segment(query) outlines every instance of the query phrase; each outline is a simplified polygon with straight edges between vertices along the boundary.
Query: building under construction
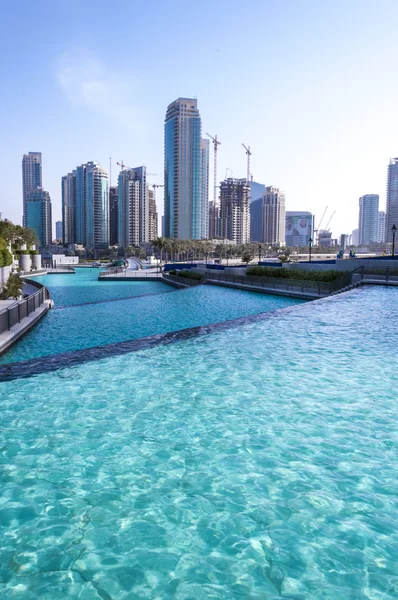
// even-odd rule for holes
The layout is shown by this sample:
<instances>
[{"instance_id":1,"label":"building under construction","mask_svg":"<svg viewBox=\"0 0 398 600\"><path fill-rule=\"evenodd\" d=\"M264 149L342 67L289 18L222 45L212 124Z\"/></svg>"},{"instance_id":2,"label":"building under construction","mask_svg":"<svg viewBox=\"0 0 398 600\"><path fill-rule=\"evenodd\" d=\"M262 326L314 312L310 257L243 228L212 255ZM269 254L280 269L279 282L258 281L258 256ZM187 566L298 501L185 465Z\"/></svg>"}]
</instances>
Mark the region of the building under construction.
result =
<instances>
[{"instance_id":1,"label":"building under construction","mask_svg":"<svg viewBox=\"0 0 398 600\"><path fill-rule=\"evenodd\" d=\"M250 185L247 179L239 179L229 178L220 183L220 209L221 231L221 237L227 239L231 240L236 244L242 244L250 242Z\"/></svg>"}]
</instances>

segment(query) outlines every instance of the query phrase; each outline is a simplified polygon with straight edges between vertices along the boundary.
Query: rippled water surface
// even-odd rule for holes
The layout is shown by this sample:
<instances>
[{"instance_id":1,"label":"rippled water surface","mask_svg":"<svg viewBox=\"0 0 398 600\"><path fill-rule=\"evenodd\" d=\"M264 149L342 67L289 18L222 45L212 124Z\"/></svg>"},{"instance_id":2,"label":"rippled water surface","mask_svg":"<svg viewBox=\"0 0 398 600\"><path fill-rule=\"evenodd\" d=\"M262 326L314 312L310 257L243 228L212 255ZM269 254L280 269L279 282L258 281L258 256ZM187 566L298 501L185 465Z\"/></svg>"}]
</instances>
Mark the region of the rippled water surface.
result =
<instances>
[{"instance_id":1,"label":"rippled water surface","mask_svg":"<svg viewBox=\"0 0 398 600\"><path fill-rule=\"evenodd\" d=\"M135 339L228 320L269 311L294 305L303 301L295 299L212 286L201 286L180 290L160 282L122 282L123 289L127 289L127 294L136 297L128 299L73 306L51 311L25 336L0 359L0 364L29 359ZM75 275L53 275L51 281L44 278L55 301L61 301L74 304L76 299L84 292L86 301L90 298L96 299L102 288L109 296L115 284L115 294L120 292L117 282L97 282L100 287L98 292L96 284L80 285L81 274ZM58 277L63 277L68 286L64 291L52 287L53 283L58 284ZM97 269L94 277L99 275Z\"/></svg>"},{"instance_id":2,"label":"rippled water surface","mask_svg":"<svg viewBox=\"0 0 398 600\"><path fill-rule=\"evenodd\" d=\"M257 323L44 375L1 383L0 598L29 600L94 599L111 600L160 599L194 600L198 599L391 600L398 598L398 465L397 404L398 289L368 288L320 302L302 304Z\"/></svg>"},{"instance_id":3,"label":"rippled water surface","mask_svg":"<svg viewBox=\"0 0 398 600\"><path fill-rule=\"evenodd\" d=\"M134 296L150 293L162 292L172 288L161 282L139 281L140 282L128 281L99 281L98 276L101 270L97 268L76 268L75 273L65 274L53 274L35 277L34 279L47 286L50 291L56 307L70 306L74 305L97 302L101 302L118 298L128 298Z\"/></svg>"}]
</instances>

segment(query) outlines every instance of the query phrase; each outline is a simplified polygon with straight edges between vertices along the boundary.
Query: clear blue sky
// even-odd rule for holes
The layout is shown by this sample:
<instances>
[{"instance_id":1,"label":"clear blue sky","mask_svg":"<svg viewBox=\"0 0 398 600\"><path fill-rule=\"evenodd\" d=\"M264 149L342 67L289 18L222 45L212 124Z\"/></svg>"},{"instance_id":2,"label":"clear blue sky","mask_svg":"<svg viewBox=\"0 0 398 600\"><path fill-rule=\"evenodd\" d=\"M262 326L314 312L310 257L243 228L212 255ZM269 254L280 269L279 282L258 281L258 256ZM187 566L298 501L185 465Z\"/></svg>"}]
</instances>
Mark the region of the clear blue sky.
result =
<instances>
[{"instance_id":1,"label":"clear blue sky","mask_svg":"<svg viewBox=\"0 0 398 600\"><path fill-rule=\"evenodd\" d=\"M385 205L386 171L390 156L398 156L398 86L397 67L398 45L398 2L394 0L220 0L189 2L177 0L144 2L120 0L116 3L100 0L90 4L79 0L3 0L1 8L1 54L0 155L3 184L0 191L0 212L19 223L22 211L21 156L30 150L43 152L43 184L52 196L54 220L61 217L60 177L82 162L97 160L107 167L113 157L112 181L116 183L117 161L123 160L129 167L145 163L149 171L157 174L151 181L163 183L163 124L166 106L178 96L197 96L204 132L217 133L222 143L219 152L219 180L224 178L227 166L237 178L246 176L246 158L241 142L252 146L252 170L255 180L286 190L287 210L312 210L319 217L326 205L337 212L331 224L334 233L350 232L357 225L358 197L366 193L380 193L381 207ZM162 191L158 195L159 213L163 213Z\"/></svg>"}]
</instances>

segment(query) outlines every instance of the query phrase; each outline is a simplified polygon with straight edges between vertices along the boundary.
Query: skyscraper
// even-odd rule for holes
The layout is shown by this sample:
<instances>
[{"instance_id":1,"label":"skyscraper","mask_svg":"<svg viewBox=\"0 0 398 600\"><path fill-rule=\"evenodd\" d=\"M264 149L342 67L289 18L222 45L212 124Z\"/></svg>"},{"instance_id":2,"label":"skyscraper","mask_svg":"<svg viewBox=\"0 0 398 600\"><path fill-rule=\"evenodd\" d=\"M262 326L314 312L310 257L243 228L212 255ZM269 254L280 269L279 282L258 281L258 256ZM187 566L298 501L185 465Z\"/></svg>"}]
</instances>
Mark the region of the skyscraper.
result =
<instances>
[{"instance_id":1,"label":"skyscraper","mask_svg":"<svg viewBox=\"0 0 398 600\"><path fill-rule=\"evenodd\" d=\"M201 205L207 194L201 195L201 141L201 120L196 99L180 98L168 105L165 120L165 127L164 150L165 157L164 186L164 200L165 236L180 239L200 239L203 232L202 222L207 209Z\"/></svg>"},{"instance_id":2,"label":"skyscraper","mask_svg":"<svg viewBox=\"0 0 398 600\"><path fill-rule=\"evenodd\" d=\"M158 216L156 202L155 191L155 187L152 188L152 191L148 186L148 198L149 226L149 230L148 241L151 241L158 237Z\"/></svg>"},{"instance_id":3,"label":"skyscraper","mask_svg":"<svg viewBox=\"0 0 398 600\"><path fill-rule=\"evenodd\" d=\"M377 242L378 234L378 228L379 196L376 194L368 194L359 198L359 220L358 224L359 236L359 245L365 245L373 242Z\"/></svg>"},{"instance_id":4,"label":"skyscraper","mask_svg":"<svg viewBox=\"0 0 398 600\"><path fill-rule=\"evenodd\" d=\"M72 172L63 177L62 178L62 212L63 234L63 244L66 245L76 243L76 225L75 220L76 198L76 171Z\"/></svg>"},{"instance_id":5,"label":"skyscraper","mask_svg":"<svg viewBox=\"0 0 398 600\"><path fill-rule=\"evenodd\" d=\"M118 243L119 247L126 248L130 246L138 246L143 242L148 241L149 220L148 191L146 180L146 167L142 166L131 169L122 169L119 174L118 183Z\"/></svg>"},{"instance_id":6,"label":"skyscraper","mask_svg":"<svg viewBox=\"0 0 398 600\"><path fill-rule=\"evenodd\" d=\"M265 185L259 183L251 180L250 185L250 240L258 242L262 241L263 227L262 221L263 219L263 199L265 191Z\"/></svg>"},{"instance_id":7,"label":"skyscraper","mask_svg":"<svg viewBox=\"0 0 398 600\"><path fill-rule=\"evenodd\" d=\"M220 202L221 224L221 237L232 240L237 244L243 244L250 242L250 209L249 204L250 190L250 186L247 179L240 179L228 178L220 184Z\"/></svg>"},{"instance_id":8,"label":"skyscraper","mask_svg":"<svg viewBox=\"0 0 398 600\"><path fill-rule=\"evenodd\" d=\"M273 245L285 246L285 194L277 188L272 186L268 186L265 191L263 203L263 232L262 241L268 244Z\"/></svg>"},{"instance_id":9,"label":"skyscraper","mask_svg":"<svg viewBox=\"0 0 398 600\"><path fill-rule=\"evenodd\" d=\"M42 187L42 155L38 152L30 152L24 155L22 161L22 172L23 194L23 225L26 226L26 201L28 193Z\"/></svg>"},{"instance_id":10,"label":"skyscraper","mask_svg":"<svg viewBox=\"0 0 398 600\"><path fill-rule=\"evenodd\" d=\"M52 216L51 201L49 193L41 188L38 188L27 193L25 200L25 226L34 229L35 231L41 247L50 245L52 241Z\"/></svg>"},{"instance_id":11,"label":"skyscraper","mask_svg":"<svg viewBox=\"0 0 398 600\"><path fill-rule=\"evenodd\" d=\"M386 213L383 211L379 211L378 216L378 226L377 243L381 243L385 242L386 224Z\"/></svg>"},{"instance_id":12,"label":"skyscraper","mask_svg":"<svg viewBox=\"0 0 398 600\"><path fill-rule=\"evenodd\" d=\"M398 228L398 158L391 159L388 167L387 190L386 215L385 232L385 242L392 242L392 228L394 224Z\"/></svg>"},{"instance_id":13,"label":"skyscraper","mask_svg":"<svg viewBox=\"0 0 398 600\"><path fill-rule=\"evenodd\" d=\"M89 162L79 166L72 172L62 178L62 207L64 240L65 244L74 243L83 245L89 250L97 251L109 247L109 177L107 171L95 162Z\"/></svg>"},{"instance_id":14,"label":"skyscraper","mask_svg":"<svg viewBox=\"0 0 398 600\"><path fill-rule=\"evenodd\" d=\"M113 246L118 244L118 186L111 186L110 189L109 203L110 209L110 245Z\"/></svg>"},{"instance_id":15,"label":"skyscraper","mask_svg":"<svg viewBox=\"0 0 398 600\"><path fill-rule=\"evenodd\" d=\"M56 239L59 240L63 240L63 222L61 221L56 221Z\"/></svg>"},{"instance_id":16,"label":"skyscraper","mask_svg":"<svg viewBox=\"0 0 398 600\"><path fill-rule=\"evenodd\" d=\"M200 142L200 189L199 212L199 233L200 239L207 239L209 236L209 156L210 140L202 138Z\"/></svg>"}]
</instances>

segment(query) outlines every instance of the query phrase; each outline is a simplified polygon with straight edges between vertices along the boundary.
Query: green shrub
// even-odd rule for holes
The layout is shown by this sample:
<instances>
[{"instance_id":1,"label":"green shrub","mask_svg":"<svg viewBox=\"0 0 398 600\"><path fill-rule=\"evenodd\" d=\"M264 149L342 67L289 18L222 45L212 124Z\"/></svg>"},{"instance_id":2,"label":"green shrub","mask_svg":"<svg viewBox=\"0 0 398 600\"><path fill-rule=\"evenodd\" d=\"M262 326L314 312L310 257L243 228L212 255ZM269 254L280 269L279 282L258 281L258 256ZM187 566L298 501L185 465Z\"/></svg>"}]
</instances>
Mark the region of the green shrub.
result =
<instances>
[{"instance_id":1,"label":"green shrub","mask_svg":"<svg viewBox=\"0 0 398 600\"><path fill-rule=\"evenodd\" d=\"M175 269L168 271L168 274L172 275L176 275L177 273Z\"/></svg>"},{"instance_id":2,"label":"green shrub","mask_svg":"<svg viewBox=\"0 0 398 600\"><path fill-rule=\"evenodd\" d=\"M39 255L39 251L37 250L31 250L30 253L31 256L35 255Z\"/></svg>"},{"instance_id":3,"label":"green shrub","mask_svg":"<svg viewBox=\"0 0 398 600\"><path fill-rule=\"evenodd\" d=\"M23 283L19 276L15 274L11 274L5 287L1 295L2 299L6 299L11 298L17 299L21 294Z\"/></svg>"},{"instance_id":4,"label":"green shrub","mask_svg":"<svg viewBox=\"0 0 398 600\"><path fill-rule=\"evenodd\" d=\"M335 270L321 271L310 271L299 269L286 269L279 267L253 266L247 270L247 275L252 276L257 276L270 277L282 279L288 279L312 281L329 282L333 281L341 277L343 273L340 271Z\"/></svg>"},{"instance_id":5,"label":"green shrub","mask_svg":"<svg viewBox=\"0 0 398 600\"><path fill-rule=\"evenodd\" d=\"M19 260L20 256L19 254L14 254L14 260Z\"/></svg>"},{"instance_id":6,"label":"green shrub","mask_svg":"<svg viewBox=\"0 0 398 600\"><path fill-rule=\"evenodd\" d=\"M9 252L7 243L5 239L1 238L0 239L0 268L3 267L9 266L11 265L13 261L11 253Z\"/></svg>"},{"instance_id":7,"label":"green shrub","mask_svg":"<svg viewBox=\"0 0 398 600\"><path fill-rule=\"evenodd\" d=\"M188 270L181 270L176 273L181 277L200 281L202 279L202 275L201 275L198 273Z\"/></svg>"},{"instance_id":8,"label":"green shrub","mask_svg":"<svg viewBox=\"0 0 398 600\"><path fill-rule=\"evenodd\" d=\"M22 255L29 255L31 254L30 250L19 250L19 254Z\"/></svg>"}]
</instances>

